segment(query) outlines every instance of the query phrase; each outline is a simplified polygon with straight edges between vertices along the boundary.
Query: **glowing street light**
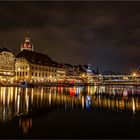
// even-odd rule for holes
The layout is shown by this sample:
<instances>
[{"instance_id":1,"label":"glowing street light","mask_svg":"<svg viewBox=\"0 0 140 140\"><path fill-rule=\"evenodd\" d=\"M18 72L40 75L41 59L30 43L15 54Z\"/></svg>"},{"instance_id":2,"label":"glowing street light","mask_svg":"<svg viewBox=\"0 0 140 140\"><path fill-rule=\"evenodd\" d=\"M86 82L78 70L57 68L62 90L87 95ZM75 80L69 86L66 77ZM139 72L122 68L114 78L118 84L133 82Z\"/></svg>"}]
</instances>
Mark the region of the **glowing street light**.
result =
<instances>
[{"instance_id":1,"label":"glowing street light","mask_svg":"<svg viewBox=\"0 0 140 140\"><path fill-rule=\"evenodd\" d=\"M139 76L138 75L138 73L136 72L132 72L132 76L135 77Z\"/></svg>"},{"instance_id":2,"label":"glowing street light","mask_svg":"<svg viewBox=\"0 0 140 140\"><path fill-rule=\"evenodd\" d=\"M82 74L82 77L85 77L85 74Z\"/></svg>"}]
</instances>

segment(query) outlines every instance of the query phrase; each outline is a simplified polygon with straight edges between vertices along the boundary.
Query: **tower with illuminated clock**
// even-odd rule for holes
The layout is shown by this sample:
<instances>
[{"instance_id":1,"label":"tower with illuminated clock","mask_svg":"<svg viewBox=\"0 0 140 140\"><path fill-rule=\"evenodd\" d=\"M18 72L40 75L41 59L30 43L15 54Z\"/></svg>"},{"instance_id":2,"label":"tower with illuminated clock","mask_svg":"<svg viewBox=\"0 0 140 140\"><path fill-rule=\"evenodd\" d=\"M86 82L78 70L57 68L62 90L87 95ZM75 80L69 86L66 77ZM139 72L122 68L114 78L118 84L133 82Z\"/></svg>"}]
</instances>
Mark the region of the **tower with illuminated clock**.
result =
<instances>
[{"instance_id":1,"label":"tower with illuminated clock","mask_svg":"<svg viewBox=\"0 0 140 140\"><path fill-rule=\"evenodd\" d=\"M34 51L33 50L33 45L30 41L30 37L26 36L24 41L21 45L21 51L24 50Z\"/></svg>"}]
</instances>

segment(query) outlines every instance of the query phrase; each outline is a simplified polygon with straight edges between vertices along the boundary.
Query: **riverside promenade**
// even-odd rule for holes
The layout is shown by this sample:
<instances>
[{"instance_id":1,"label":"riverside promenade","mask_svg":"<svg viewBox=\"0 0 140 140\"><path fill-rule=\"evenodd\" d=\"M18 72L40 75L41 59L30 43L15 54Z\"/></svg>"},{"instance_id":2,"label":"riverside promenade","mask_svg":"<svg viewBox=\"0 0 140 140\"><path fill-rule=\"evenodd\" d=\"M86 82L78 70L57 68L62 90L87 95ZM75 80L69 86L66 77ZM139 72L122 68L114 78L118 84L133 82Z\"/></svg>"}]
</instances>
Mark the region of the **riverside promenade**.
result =
<instances>
[{"instance_id":1,"label":"riverside promenade","mask_svg":"<svg viewBox=\"0 0 140 140\"><path fill-rule=\"evenodd\" d=\"M48 82L46 83L29 83L28 82L27 87L31 87L44 86L69 86L67 87L72 86L92 86L96 84L92 83L54 83ZM0 87L22 87L22 84L20 83L12 83L14 84L8 83L0 83Z\"/></svg>"}]
</instances>

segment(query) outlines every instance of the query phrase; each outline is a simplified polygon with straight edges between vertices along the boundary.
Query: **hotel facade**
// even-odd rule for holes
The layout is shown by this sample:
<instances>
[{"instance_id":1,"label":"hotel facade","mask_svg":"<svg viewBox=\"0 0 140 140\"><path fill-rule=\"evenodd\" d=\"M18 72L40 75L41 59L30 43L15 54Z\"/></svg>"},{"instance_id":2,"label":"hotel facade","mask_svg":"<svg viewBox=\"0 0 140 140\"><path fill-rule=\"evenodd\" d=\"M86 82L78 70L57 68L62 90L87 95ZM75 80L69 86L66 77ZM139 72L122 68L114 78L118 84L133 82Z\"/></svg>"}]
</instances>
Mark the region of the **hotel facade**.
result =
<instances>
[{"instance_id":1,"label":"hotel facade","mask_svg":"<svg viewBox=\"0 0 140 140\"><path fill-rule=\"evenodd\" d=\"M17 82L27 81L31 83L39 83L52 82L56 82L61 81L65 78L66 74L66 70L64 66L64 65L54 61L48 56L45 54L40 53L33 50L33 45L30 41L30 38L28 37L26 37L24 43L21 44L21 52L16 56L15 69L15 79L13 79Z\"/></svg>"},{"instance_id":2,"label":"hotel facade","mask_svg":"<svg viewBox=\"0 0 140 140\"><path fill-rule=\"evenodd\" d=\"M13 79L15 75L15 56L11 51L10 52L7 48L4 47L0 48L0 81L1 83L5 83L6 81L9 82L13 81Z\"/></svg>"}]
</instances>

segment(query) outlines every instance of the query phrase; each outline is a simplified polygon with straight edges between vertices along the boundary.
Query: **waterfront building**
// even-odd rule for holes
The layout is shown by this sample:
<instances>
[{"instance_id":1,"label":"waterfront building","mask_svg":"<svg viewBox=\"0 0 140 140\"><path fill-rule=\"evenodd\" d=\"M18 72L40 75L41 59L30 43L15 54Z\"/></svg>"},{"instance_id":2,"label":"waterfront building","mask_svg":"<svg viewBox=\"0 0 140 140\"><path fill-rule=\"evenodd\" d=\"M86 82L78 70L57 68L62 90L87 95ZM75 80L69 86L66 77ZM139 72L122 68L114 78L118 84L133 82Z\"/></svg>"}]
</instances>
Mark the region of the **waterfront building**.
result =
<instances>
[{"instance_id":1,"label":"waterfront building","mask_svg":"<svg viewBox=\"0 0 140 140\"><path fill-rule=\"evenodd\" d=\"M2 47L1 49L0 47L0 79L1 83L3 82L7 82L6 81L12 82L13 78L15 74L15 57L14 55L11 51L6 48Z\"/></svg>"},{"instance_id":2,"label":"waterfront building","mask_svg":"<svg viewBox=\"0 0 140 140\"><path fill-rule=\"evenodd\" d=\"M40 53L38 52L32 51L25 49L24 49L17 55L16 60L15 67L16 77L16 81L25 81L25 80L32 83L32 82L37 83L54 82L64 79L65 75L66 75L66 71L62 64L60 64L54 61L48 56L45 54Z\"/></svg>"},{"instance_id":3,"label":"waterfront building","mask_svg":"<svg viewBox=\"0 0 140 140\"><path fill-rule=\"evenodd\" d=\"M78 76L77 72L76 71L74 66L73 65L64 63L66 70L66 76Z\"/></svg>"}]
</instances>

